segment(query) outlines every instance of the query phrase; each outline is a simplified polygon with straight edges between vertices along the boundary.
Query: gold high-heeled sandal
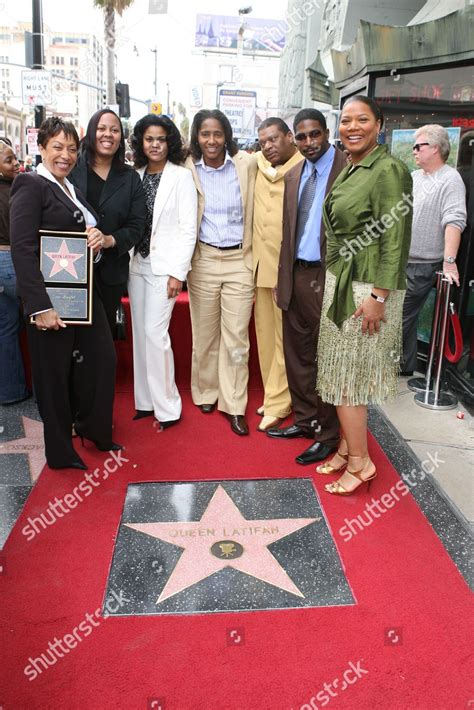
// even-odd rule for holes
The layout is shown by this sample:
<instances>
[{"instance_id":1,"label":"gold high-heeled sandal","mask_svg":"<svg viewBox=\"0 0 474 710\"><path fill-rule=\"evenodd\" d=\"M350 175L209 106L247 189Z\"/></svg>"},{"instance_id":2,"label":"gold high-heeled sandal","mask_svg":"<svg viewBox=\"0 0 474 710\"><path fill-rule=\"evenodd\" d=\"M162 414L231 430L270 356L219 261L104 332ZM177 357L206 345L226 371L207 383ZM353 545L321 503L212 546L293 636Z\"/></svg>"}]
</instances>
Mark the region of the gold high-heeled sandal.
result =
<instances>
[{"instance_id":1,"label":"gold high-heeled sandal","mask_svg":"<svg viewBox=\"0 0 474 710\"><path fill-rule=\"evenodd\" d=\"M346 453L342 453L338 448L337 453L339 457L343 459L343 463L338 467L334 467L331 462L333 459L317 466L315 471L319 474L324 475L330 475L335 473L340 472L347 466L348 462L348 450ZM346 441L341 440L340 444L341 444ZM346 446L347 449L347 443Z\"/></svg>"},{"instance_id":2,"label":"gold high-heeled sandal","mask_svg":"<svg viewBox=\"0 0 474 710\"><path fill-rule=\"evenodd\" d=\"M366 479L361 476L364 471L364 467L358 471L353 472L346 470L341 478L329 484L325 484L325 490L333 495L346 496L353 494L362 484L367 484L367 492L369 492L372 481L376 478L377 474L376 468ZM341 483L342 478L347 475L352 477L357 483L355 486L349 489L344 487Z\"/></svg>"}]
</instances>

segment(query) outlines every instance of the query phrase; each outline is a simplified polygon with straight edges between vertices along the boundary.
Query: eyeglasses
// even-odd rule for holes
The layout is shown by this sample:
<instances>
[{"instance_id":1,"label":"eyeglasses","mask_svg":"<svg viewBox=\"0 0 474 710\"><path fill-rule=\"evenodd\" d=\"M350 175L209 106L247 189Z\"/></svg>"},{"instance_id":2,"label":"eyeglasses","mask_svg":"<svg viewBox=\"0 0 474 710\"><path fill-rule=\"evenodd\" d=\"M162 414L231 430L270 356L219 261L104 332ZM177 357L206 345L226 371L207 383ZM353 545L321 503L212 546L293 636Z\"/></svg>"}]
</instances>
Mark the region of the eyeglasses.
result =
<instances>
[{"instance_id":1,"label":"eyeglasses","mask_svg":"<svg viewBox=\"0 0 474 710\"><path fill-rule=\"evenodd\" d=\"M320 130L316 129L314 130L309 131L306 133L302 132L295 135L295 140L300 142L305 140L308 137L312 139L318 138L321 134L322 133Z\"/></svg>"},{"instance_id":2,"label":"eyeglasses","mask_svg":"<svg viewBox=\"0 0 474 710\"><path fill-rule=\"evenodd\" d=\"M431 145L427 142L423 142L421 143L417 143L412 146L412 150L418 152L419 152L422 146L426 146Z\"/></svg>"}]
</instances>

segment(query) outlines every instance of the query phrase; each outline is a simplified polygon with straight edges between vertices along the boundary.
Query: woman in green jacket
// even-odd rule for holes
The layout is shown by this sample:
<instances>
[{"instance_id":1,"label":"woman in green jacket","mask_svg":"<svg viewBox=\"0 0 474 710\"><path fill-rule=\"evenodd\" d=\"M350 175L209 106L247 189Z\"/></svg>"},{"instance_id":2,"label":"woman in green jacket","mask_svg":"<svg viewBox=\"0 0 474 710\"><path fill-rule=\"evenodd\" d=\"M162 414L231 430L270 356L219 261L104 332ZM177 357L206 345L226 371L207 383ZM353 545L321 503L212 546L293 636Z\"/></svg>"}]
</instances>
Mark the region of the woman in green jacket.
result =
<instances>
[{"instance_id":1,"label":"woman in green jacket","mask_svg":"<svg viewBox=\"0 0 474 710\"><path fill-rule=\"evenodd\" d=\"M406 268L411 236L412 200L412 179L404 164L389 154L386 146L376 143L384 120L381 109L371 98L355 95L345 102L341 115L339 133L345 148L350 153L351 163L338 176L325 202L323 212L327 238L326 283L318 346L318 390L323 400L336 406L341 429L341 439L338 451L331 460L317 467L317 472L326 475L344 471L339 479L325 486L328 492L337 495L350 495L361 485L376 478L376 469L368 454L367 437L367 404L380 403L396 396L401 344L402 307L406 285Z\"/></svg>"}]
</instances>

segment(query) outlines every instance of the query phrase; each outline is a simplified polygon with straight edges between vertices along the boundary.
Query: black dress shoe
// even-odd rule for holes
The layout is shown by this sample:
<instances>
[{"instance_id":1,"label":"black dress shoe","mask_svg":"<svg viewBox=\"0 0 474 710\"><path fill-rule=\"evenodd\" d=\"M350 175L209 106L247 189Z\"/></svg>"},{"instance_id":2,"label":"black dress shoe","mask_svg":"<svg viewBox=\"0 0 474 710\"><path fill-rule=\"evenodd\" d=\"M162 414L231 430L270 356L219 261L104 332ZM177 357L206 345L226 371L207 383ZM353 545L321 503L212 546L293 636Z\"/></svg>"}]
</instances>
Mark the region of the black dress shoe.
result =
<instances>
[{"instance_id":1,"label":"black dress shoe","mask_svg":"<svg viewBox=\"0 0 474 710\"><path fill-rule=\"evenodd\" d=\"M304 429L298 425L294 424L289 426L281 428L274 429L270 429L266 431L266 435L273 438L291 439L296 438L313 438L313 434L311 434L308 430Z\"/></svg>"},{"instance_id":2,"label":"black dress shoe","mask_svg":"<svg viewBox=\"0 0 474 710\"><path fill-rule=\"evenodd\" d=\"M216 403L210 404L207 403L199 405L199 407L203 413L208 414L213 412L216 406Z\"/></svg>"},{"instance_id":3,"label":"black dress shoe","mask_svg":"<svg viewBox=\"0 0 474 710\"><path fill-rule=\"evenodd\" d=\"M179 419L164 421L160 421L160 424L163 429L169 428L170 427L180 422L181 420L181 418L177 418Z\"/></svg>"},{"instance_id":4,"label":"black dress shoe","mask_svg":"<svg viewBox=\"0 0 474 710\"><path fill-rule=\"evenodd\" d=\"M243 415L229 415L230 422L232 431L238 435L242 436L244 435L248 435L249 431L247 423Z\"/></svg>"},{"instance_id":5,"label":"black dress shoe","mask_svg":"<svg viewBox=\"0 0 474 710\"><path fill-rule=\"evenodd\" d=\"M132 420L139 420L153 415L155 411L151 410L136 410L136 413Z\"/></svg>"},{"instance_id":6,"label":"black dress shoe","mask_svg":"<svg viewBox=\"0 0 474 710\"><path fill-rule=\"evenodd\" d=\"M295 459L297 463L305 465L321 461L325 459L333 452L337 450L337 444L330 445L319 442L315 442L299 455Z\"/></svg>"},{"instance_id":7,"label":"black dress shoe","mask_svg":"<svg viewBox=\"0 0 474 710\"><path fill-rule=\"evenodd\" d=\"M66 464L60 465L53 465L48 463L49 468L56 470L66 469L70 469L87 470L87 465L79 457L74 461Z\"/></svg>"}]
</instances>

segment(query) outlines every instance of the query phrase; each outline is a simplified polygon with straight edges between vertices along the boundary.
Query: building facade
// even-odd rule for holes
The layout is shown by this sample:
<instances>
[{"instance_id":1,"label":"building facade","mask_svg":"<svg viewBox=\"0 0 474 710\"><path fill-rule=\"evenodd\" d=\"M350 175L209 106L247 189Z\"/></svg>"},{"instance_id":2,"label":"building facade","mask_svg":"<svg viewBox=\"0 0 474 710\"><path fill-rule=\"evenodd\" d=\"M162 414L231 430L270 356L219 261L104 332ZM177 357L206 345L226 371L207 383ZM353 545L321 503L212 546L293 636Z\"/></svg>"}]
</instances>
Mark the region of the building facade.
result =
<instances>
[{"instance_id":1,"label":"building facade","mask_svg":"<svg viewBox=\"0 0 474 710\"><path fill-rule=\"evenodd\" d=\"M90 116L103 105L103 92L96 87L104 87L104 53L102 44L94 35L73 33L55 32L45 26L44 31L44 39L45 69L52 72L52 103L46 107L47 113L56 113L74 122L80 135L84 134ZM31 23L18 22L0 26L0 98L2 105L0 120L0 134L4 136L6 127L6 133L14 145L20 157L24 157L26 153L25 126L34 126L34 115L31 107L22 105L22 71L28 69L27 60L27 44L31 31ZM86 84L73 81L79 79Z\"/></svg>"}]
</instances>

